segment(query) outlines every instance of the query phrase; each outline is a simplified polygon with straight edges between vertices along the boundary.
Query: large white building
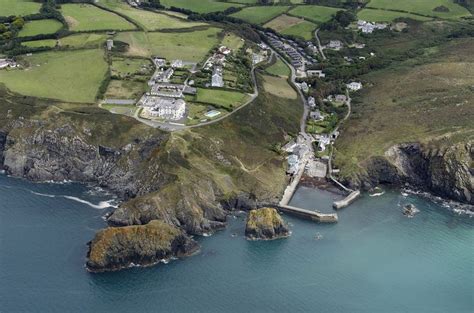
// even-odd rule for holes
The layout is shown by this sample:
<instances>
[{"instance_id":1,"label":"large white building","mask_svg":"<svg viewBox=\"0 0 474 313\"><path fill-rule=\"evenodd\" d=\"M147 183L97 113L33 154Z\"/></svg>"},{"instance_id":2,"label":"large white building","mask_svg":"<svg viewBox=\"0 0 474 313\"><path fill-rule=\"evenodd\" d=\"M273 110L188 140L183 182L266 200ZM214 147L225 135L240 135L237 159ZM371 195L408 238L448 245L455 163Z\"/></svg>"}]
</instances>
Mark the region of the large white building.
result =
<instances>
[{"instance_id":1,"label":"large white building","mask_svg":"<svg viewBox=\"0 0 474 313\"><path fill-rule=\"evenodd\" d=\"M183 118L185 114L186 110L186 102L182 99L167 98L163 97L148 96L144 96L142 100L141 99L141 104L144 108L144 113L150 117L157 117L162 118L168 120L179 120Z\"/></svg>"},{"instance_id":2,"label":"large white building","mask_svg":"<svg viewBox=\"0 0 474 313\"><path fill-rule=\"evenodd\" d=\"M215 67L213 71L211 83L212 88L213 87L223 87L224 85L224 83L222 75L222 68L218 67Z\"/></svg>"}]
</instances>

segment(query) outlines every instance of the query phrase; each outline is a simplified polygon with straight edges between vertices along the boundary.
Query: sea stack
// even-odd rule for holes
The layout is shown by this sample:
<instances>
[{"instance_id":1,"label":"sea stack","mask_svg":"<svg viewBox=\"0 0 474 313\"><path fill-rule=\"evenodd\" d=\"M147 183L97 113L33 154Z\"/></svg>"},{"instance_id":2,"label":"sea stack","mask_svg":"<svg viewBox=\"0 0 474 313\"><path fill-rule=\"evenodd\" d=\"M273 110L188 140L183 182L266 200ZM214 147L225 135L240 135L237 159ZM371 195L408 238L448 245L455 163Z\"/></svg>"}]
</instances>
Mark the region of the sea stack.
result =
<instances>
[{"instance_id":1,"label":"sea stack","mask_svg":"<svg viewBox=\"0 0 474 313\"><path fill-rule=\"evenodd\" d=\"M290 233L288 226L279 214L276 209L272 208L261 208L261 209L250 210L247 220L245 234L247 239L254 240L270 240L288 237Z\"/></svg>"},{"instance_id":2,"label":"sea stack","mask_svg":"<svg viewBox=\"0 0 474 313\"><path fill-rule=\"evenodd\" d=\"M129 267L133 265L148 266L174 258L188 256L199 250L199 245L182 231L174 226L168 224L158 220L154 220L145 225L138 225L122 227L109 227L98 232L95 237L89 244L88 260L86 266L89 271L94 272L114 271Z\"/></svg>"}]
</instances>

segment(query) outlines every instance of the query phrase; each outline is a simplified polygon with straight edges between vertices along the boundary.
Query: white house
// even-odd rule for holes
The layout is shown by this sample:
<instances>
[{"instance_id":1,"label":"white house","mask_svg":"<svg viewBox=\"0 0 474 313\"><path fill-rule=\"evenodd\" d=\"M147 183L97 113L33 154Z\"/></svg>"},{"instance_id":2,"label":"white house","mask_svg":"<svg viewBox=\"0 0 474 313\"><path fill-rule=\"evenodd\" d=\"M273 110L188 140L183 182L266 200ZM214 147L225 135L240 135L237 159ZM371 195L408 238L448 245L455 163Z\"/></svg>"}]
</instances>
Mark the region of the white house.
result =
<instances>
[{"instance_id":1,"label":"white house","mask_svg":"<svg viewBox=\"0 0 474 313\"><path fill-rule=\"evenodd\" d=\"M361 89L362 89L362 83L358 82L352 82L348 84L346 84L346 87L351 91L357 91Z\"/></svg>"},{"instance_id":2,"label":"white house","mask_svg":"<svg viewBox=\"0 0 474 313\"><path fill-rule=\"evenodd\" d=\"M315 98L311 96L309 97L308 98L308 105L312 108L316 107Z\"/></svg>"},{"instance_id":3,"label":"white house","mask_svg":"<svg viewBox=\"0 0 474 313\"><path fill-rule=\"evenodd\" d=\"M324 78L325 76L325 72L324 74L322 70L307 70L306 72L308 77L316 77L316 76L320 78Z\"/></svg>"},{"instance_id":4,"label":"white house","mask_svg":"<svg viewBox=\"0 0 474 313\"><path fill-rule=\"evenodd\" d=\"M172 67L175 68L182 68L183 66L183 61L179 59L175 59L177 60L173 60L171 64Z\"/></svg>"},{"instance_id":5,"label":"white house","mask_svg":"<svg viewBox=\"0 0 474 313\"><path fill-rule=\"evenodd\" d=\"M222 75L222 68L218 67L215 67L213 71L211 83L212 88L213 87L220 87L220 88L224 86L224 83Z\"/></svg>"},{"instance_id":6,"label":"white house","mask_svg":"<svg viewBox=\"0 0 474 313\"><path fill-rule=\"evenodd\" d=\"M341 41L337 40L330 40L329 44L326 47L330 49L336 50L340 50L343 46L343 43Z\"/></svg>"}]
</instances>

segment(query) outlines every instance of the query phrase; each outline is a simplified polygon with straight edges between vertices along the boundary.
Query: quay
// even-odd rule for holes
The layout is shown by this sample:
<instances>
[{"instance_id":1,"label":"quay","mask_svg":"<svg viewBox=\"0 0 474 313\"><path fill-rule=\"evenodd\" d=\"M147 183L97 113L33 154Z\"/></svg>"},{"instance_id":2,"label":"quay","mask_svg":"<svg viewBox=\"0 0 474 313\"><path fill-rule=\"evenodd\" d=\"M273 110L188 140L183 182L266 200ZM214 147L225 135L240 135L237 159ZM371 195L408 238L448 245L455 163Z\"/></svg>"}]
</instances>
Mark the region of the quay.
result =
<instances>
[{"instance_id":1,"label":"quay","mask_svg":"<svg viewBox=\"0 0 474 313\"><path fill-rule=\"evenodd\" d=\"M335 213L322 213L315 211L308 210L300 208L287 205L278 205L276 208L283 212L297 216L314 221L322 223L334 223L338 222L338 215Z\"/></svg>"},{"instance_id":2,"label":"quay","mask_svg":"<svg viewBox=\"0 0 474 313\"><path fill-rule=\"evenodd\" d=\"M341 200L333 202L333 208L337 210L344 208L348 206L352 203L360 196L360 191L358 190L354 190L356 191L353 191L345 198Z\"/></svg>"}]
</instances>

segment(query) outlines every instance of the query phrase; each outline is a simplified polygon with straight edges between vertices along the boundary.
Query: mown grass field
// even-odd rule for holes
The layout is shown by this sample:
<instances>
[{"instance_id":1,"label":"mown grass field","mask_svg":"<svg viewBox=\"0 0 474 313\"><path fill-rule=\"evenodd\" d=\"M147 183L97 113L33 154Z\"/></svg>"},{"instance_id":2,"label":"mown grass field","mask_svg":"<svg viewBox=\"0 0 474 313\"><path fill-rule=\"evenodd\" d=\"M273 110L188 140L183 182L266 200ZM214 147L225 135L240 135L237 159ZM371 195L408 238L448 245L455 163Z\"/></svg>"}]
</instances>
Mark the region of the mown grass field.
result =
<instances>
[{"instance_id":1,"label":"mown grass field","mask_svg":"<svg viewBox=\"0 0 474 313\"><path fill-rule=\"evenodd\" d=\"M342 10L341 8L337 8L329 7L314 5L305 5L303 6L298 6L293 9L289 11L289 14L305 18L313 22L318 23L322 23L327 21L331 19L332 15L333 15L338 11Z\"/></svg>"},{"instance_id":2,"label":"mown grass field","mask_svg":"<svg viewBox=\"0 0 474 313\"><path fill-rule=\"evenodd\" d=\"M400 17L413 19L414 20L424 21L431 20L431 18L423 16L408 13L391 11L375 9L363 9L357 13L357 17L362 20L374 22L390 22Z\"/></svg>"},{"instance_id":3,"label":"mown grass field","mask_svg":"<svg viewBox=\"0 0 474 313\"><path fill-rule=\"evenodd\" d=\"M223 108L230 109L238 107L242 104L248 99L248 95L238 92L225 90L213 89L207 89L199 88L196 97L196 102L202 102L212 104Z\"/></svg>"},{"instance_id":4,"label":"mown grass field","mask_svg":"<svg viewBox=\"0 0 474 313\"><path fill-rule=\"evenodd\" d=\"M124 76L128 75L132 75L140 71L143 67L147 67L147 66L151 67L151 63L148 59L120 58L116 57L112 59L112 63L110 68L111 68L112 75Z\"/></svg>"},{"instance_id":5,"label":"mown grass field","mask_svg":"<svg viewBox=\"0 0 474 313\"><path fill-rule=\"evenodd\" d=\"M211 48L219 43L218 34L223 30L213 27L203 30L198 30L187 32L166 33L154 32L150 33L138 32L127 32L118 34L115 39L129 43L131 47L127 53L129 55L148 57L154 55L166 58L171 60L176 59L181 59L187 61L199 62L203 60Z\"/></svg>"},{"instance_id":6,"label":"mown grass field","mask_svg":"<svg viewBox=\"0 0 474 313\"><path fill-rule=\"evenodd\" d=\"M81 50L62 52L47 52L34 54L24 59L30 64L28 68L19 70L3 71L0 72L0 83L4 83L9 89L20 94L38 97L55 99L72 102L94 102L98 90L107 70L107 64L102 50L96 49L92 50Z\"/></svg>"},{"instance_id":7,"label":"mown grass field","mask_svg":"<svg viewBox=\"0 0 474 313\"><path fill-rule=\"evenodd\" d=\"M395 1L389 0L371 0L367 6L369 7L382 9L393 10L399 10L430 16L435 16L443 18L452 19L457 19L462 17L471 16L471 15L467 9L455 3L451 0L399 0ZM441 6L443 6L449 9L449 12L438 12L434 11L434 9Z\"/></svg>"},{"instance_id":8,"label":"mown grass field","mask_svg":"<svg viewBox=\"0 0 474 313\"><path fill-rule=\"evenodd\" d=\"M283 14L265 24L264 26L274 29L274 30L283 34L290 35L298 36L303 38L306 40L310 40L313 36L313 31L316 29L317 25L313 23L304 20L304 19Z\"/></svg>"},{"instance_id":9,"label":"mown grass field","mask_svg":"<svg viewBox=\"0 0 474 313\"><path fill-rule=\"evenodd\" d=\"M241 4L221 2L214 0L160 0L161 4L168 8L172 6L187 9L195 12L202 13L214 12L218 11L222 11L230 7L237 7L242 6Z\"/></svg>"},{"instance_id":10,"label":"mown grass field","mask_svg":"<svg viewBox=\"0 0 474 313\"><path fill-rule=\"evenodd\" d=\"M270 94L274 95L281 98L290 99L297 99L297 94L295 90L289 85L286 78L265 75L263 78L263 84L264 90Z\"/></svg>"},{"instance_id":11,"label":"mown grass field","mask_svg":"<svg viewBox=\"0 0 474 313\"><path fill-rule=\"evenodd\" d=\"M344 176L353 177L361 170L360 165L370 157L382 155L390 147L399 143L418 141L425 142L444 137L453 142L464 141L470 136L474 137L474 101L472 95L472 87L474 83L474 42L469 39L455 40L444 46L426 50L426 56L410 60L397 67L374 72L362 77L369 87L362 90L359 96L355 97L352 105L353 113L348 121L342 125L341 135L336 142L336 166L340 167Z\"/></svg>"},{"instance_id":12,"label":"mown grass field","mask_svg":"<svg viewBox=\"0 0 474 313\"><path fill-rule=\"evenodd\" d=\"M0 0L0 16L9 16L13 15L18 16L23 16L38 13L40 9L41 4L37 2L33 2L32 0Z\"/></svg>"},{"instance_id":13,"label":"mown grass field","mask_svg":"<svg viewBox=\"0 0 474 313\"><path fill-rule=\"evenodd\" d=\"M254 24L263 24L283 13L287 11L289 7L285 6L262 6L258 7L249 7L245 8L238 12L231 15L232 16Z\"/></svg>"},{"instance_id":14,"label":"mown grass field","mask_svg":"<svg viewBox=\"0 0 474 313\"><path fill-rule=\"evenodd\" d=\"M75 31L105 30L129 30L137 28L134 25L118 15L88 4L63 4L61 7L61 11L67 22L70 30Z\"/></svg>"},{"instance_id":15,"label":"mown grass field","mask_svg":"<svg viewBox=\"0 0 474 313\"><path fill-rule=\"evenodd\" d=\"M63 24L56 20L52 19L45 19L43 20L36 20L27 22L23 28L20 31L18 35L20 37L34 36L42 34L52 34L58 32L62 28Z\"/></svg>"},{"instance_id":16,"label":"mown grass field","mask_svg":"<svg viewBox=\"0 0 474 313\"><path fill-rule=\"evenodd\" d=\"M290 74L290 70L286 64L279 58L277 58L275 63L265 69L265 71L271 74L287 78Z\"/></svg>"}]
</instances>

